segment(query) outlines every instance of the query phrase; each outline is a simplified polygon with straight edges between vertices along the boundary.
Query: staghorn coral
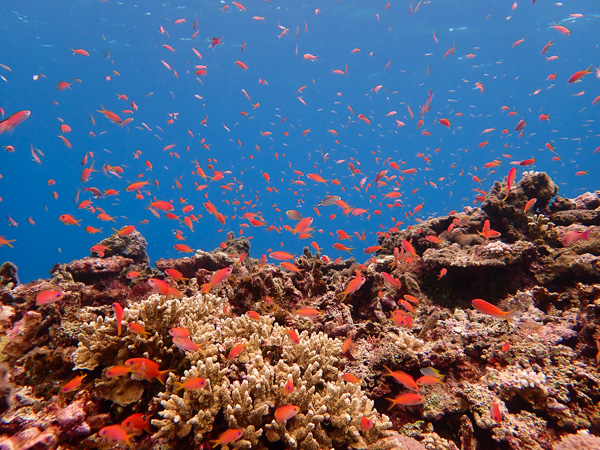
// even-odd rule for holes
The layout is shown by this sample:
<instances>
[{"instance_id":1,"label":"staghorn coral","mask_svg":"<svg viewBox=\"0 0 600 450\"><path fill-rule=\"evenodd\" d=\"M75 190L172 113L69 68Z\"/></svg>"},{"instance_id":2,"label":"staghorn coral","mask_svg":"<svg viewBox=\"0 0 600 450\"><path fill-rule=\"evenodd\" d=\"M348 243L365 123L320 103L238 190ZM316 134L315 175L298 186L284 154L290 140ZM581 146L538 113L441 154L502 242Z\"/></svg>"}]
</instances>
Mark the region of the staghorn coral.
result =
<instances>
[{"instance_id":1,"label":"staghorn coral","mask_svg":"<svg viewBox=\"0 0 600 450\"><path fill-rule=\"evenodd\" d=\"M160 428L152 438L165 442L175 437L184 438L193 431L197 445L213 427L216 416L223 414L228 428L244 428L244 435L231 448L264 448L265 442L281 441L289 448L309 449L326 448L345 443L369 444L385 437L391 425L386 417L374 411L372 401L368 399L359 386L345 382L342 378L341 344L320 333L301 332L298 344L293 344L283 327L275 323L273 317L262 317L258 322L245 316L229 317L226 313L229 308L227 301L213 295L198 294L192 297L167 299L154 295L124 310L124 321L146 323L146 329L154 334L147 339L128 335L117 337L113 318L99 319L94 323L86 324L80 337L81 341L74 358L78 368L91 370L99 365L117 364L145 349L145 355L158 362L170 358L175 365L185 358L190 367L181 378L200 377L207 379L209 384L200 391L174 391L172 386L177 377L171 373L164 392L159 393L154 402L161 404L164 409L158 413L161 418L152 420L152 424ZM190 332L190 339L202 347L199 352L184 354L161 339L172 326L186 327ZM291 403L300 407L300 414L286 422L277 422L273 416L274 409ZM370 416L376 425L367 433L361 433L360 420L363 415ZM238 343L247 344L242 353L234 359L227 358L228 352ZM296 389L286 397L281 389L289 379ZM116 352L116 339L125 341L125 349Z\"/></svg>"}]
</instances>

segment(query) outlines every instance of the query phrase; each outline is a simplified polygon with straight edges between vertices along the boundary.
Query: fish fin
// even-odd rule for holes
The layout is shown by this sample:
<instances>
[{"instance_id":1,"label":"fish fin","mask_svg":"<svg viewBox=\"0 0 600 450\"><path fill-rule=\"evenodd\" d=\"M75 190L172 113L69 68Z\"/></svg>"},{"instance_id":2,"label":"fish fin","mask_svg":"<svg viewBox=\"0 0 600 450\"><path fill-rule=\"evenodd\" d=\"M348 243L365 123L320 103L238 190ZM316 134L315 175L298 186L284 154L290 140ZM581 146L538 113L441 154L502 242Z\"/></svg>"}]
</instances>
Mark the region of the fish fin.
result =
<instances>
[{"instance_id":1,"label":"fish fin","mask_svg":"<svg viewBox=\"0 0 600 450\"><path fill-rule=\"evenodd\" d=\"M159 375L156 378L164 385L167 378L170 372L172 372L172 370L168 369L169 370L159 371Z\"/></svg>"},{"instance_id":2,"label":"fish fin","mask_svg":"<svg viewBox=\"0 0 600 450\"><path fill-rule=\"evenodd\" d=\"M516 311L512 310L510 311L505 311L507 312L503 313L503 317L511 324L512 324L516 323L514 321L516 317Z\"/></svg>"}]
</instances>

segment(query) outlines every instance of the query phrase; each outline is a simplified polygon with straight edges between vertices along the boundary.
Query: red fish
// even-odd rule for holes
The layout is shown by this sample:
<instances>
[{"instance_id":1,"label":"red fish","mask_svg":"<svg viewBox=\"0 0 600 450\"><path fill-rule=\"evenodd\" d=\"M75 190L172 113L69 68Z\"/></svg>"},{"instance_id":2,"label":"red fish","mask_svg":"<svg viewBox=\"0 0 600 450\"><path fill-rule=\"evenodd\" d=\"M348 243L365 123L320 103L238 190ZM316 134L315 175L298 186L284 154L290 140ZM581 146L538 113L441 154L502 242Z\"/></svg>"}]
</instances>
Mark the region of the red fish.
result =
<instances>
[{"instance_id":1,"label":"red fish","mask_svg":"<svg viewBox=\"0 0 600 450\"><path fill-rule=\"evenodd\" d=\"M568 83L571 84L580 81L582 77L586 75L587 74L592 73L590 65L587 69L578 71L573 74L568 80Z\"/></svg>"},{"instance_id":2,"label":"red fish","mask_svg":"<svg viewBox=\"0 0 600 450\"><path fill-rule=\"evenodd\" d=\"M211 41L210 47L213 48L217 45L220 44L224 44L221 41L222 37L218 38L213 37Z\"/></svg>"},{"instance_id":3,"label":"red fish","mask_svg":"<svg viewBox=\"0 0 600 450\"><path fill-rule=\"evenodd\" d=\"M23 110L16 113L1 121L0 122L0 134L12 130L21 123L28 118L31 114L31 112L27 110Z\"/></svg>"},{"instance_id":4,"label":"red fish","mask_svg":"<svg viewBox=\"0 0 600 450\"><path fill-rule=\"evenodd\" d=\"M506 189L507 191L505 196L502 200L506 201L510 193L511 188L516 178L517 171L516 167L514 167L509 170L509 173L507 179L507 185Z\"/></svg>"}]
</instances>

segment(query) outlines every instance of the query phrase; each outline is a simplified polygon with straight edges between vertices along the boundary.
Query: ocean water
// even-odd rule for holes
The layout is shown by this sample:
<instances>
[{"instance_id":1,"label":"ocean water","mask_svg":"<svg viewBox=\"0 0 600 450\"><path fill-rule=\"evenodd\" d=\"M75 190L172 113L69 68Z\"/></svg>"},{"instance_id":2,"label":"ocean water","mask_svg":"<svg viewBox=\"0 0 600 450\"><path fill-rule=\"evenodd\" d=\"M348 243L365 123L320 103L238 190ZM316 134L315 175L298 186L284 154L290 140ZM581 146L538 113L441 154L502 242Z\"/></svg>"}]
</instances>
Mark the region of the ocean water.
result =
<instances>
[{"instance_id":1,"label":"ocean water","mask_svg":"<svg viewBox=\"0 0 600 450\"><path fill-rule=\"evenodd\" d=\"M517 2L484 0L423 2L337 0L296 2L268 1L223 2L209 1L154 2L5 0L0 3L0 103L5 118L21 110L31 110L31 117L0 137L0 232L14 247L0 246L0 260L16 262L22 282L46 277L53 264L90 256L89 248L124 225L134 225L146 238L151 259L180 257L176 243L206 250L216 249L230 231L252 237L251 256L258 258L272 249L299 253L314 240L330 258L350 255L331 246L342 241L360 261L367 259L363 248L377 244L377 233L398 226L418 225L418 220L477 204L476 197L506 176L510 169L547 171L560 186L560 194L569 198L597 187L600 101L599 47L600 8L596 0ZM304 240L283 228L297 224L285 215L289 209L314 219L312 236ZM149 206L155 199L172 202L177 219L155 216ZM359 214L336 205L312 209L326 195L338 195L349 207L367 210ZM202 206L209 200L227 218L223 225ZM130 121L125 125L114 124L100 111L103 107ZM139 193L125 191L131 182L149 180ZM118 195L94 196L83 188L118 191ZM255 213L266 225L252 226L244 213ZM590 73L570 85L571 75L590 66ZM72 214L81 226L63 224L58 216ZM223 175L221 180L204 179L195 171L199 166L208 176ZM198 216L191 231L182 219L191 214ZM83 183L82 170L92 165L95 172ZM336 230L345 230L353 239L338 241ZM326 185L307 178L316 173L328 181ZM98 219L100 210L114 218L114 223ZM431 90L433 94L428 111L420 114ZM103 229L99 234L86 233L87 225ZM569 28L570 36L556 30L555 24ZM195 75L198 65L206 66L206 75ZM521 119L527 122L521 133L514 130ZM72 131L63 135L60 127L64 122ZM71 49L84 49L90 56L75 54ZM65 90L56 89L60 82L71 83ZM88 199L93 209L78 206ZM182 207L190 205L195 209L183 214ZM534 157L533 165L517 164ZM180 229L186 241L175 239ZM496 159L500 165L483 167ZM544 45L554 42L542 56ZM212 38L222 41L211 48ZM402 196L385 196L394 190Z\"/></svg>"}]
</instances>

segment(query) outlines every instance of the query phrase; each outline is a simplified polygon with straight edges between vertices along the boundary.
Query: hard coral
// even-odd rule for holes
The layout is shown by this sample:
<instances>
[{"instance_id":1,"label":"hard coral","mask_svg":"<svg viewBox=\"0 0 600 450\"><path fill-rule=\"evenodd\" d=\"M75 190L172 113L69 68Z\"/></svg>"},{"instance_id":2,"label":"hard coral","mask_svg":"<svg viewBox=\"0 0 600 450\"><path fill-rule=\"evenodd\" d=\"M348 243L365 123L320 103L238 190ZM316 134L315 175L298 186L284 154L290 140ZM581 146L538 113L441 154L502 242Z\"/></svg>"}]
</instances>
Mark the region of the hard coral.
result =
<instances>
[{"instance_id":1,"label":"hard coral","mask_svg":"<svg viewBox=\"0 0 600 450\"><path fill-rule=\"evenodd\" d=\"M165 441L176 437L183 438L194 430L197 445L205 439L204 435L212 430L216 416L223 415L228 428L244 428L244 435L232 448L264 448L266 442L281 441L289 448L312 449L359 442L371 443L385 436L391 424L373 410L373 402L367 398L358 385L348 383L341 378L341 343L320 334L300 333L300 343L293 344L283 327L274 323L273 318L264 317L257 321L246 317L230 317L223 311L228 308L226 300L210 295L197 294L193 297L166 300L156 294L125 309L126 321L142 321L154 335L146 340L125 335L120 346L124 348L115 359L116 327L111 319L100 319L94 324L88 324L82 333L82 341L75 357L79 368L91 369L100 364L116 364L144 349L152 360L164 360L169 352L172 367L178 367L185 358L191 365L182 378L201 377L208 380L208 386L199 391L173 391L175 375L171 374L165 390L154 400L162 404L161 419L153 419L152 424L160 428L153 438ZM185 354L157 342L158 337L166 334L168 329L176 325L187 328L194 343L202 345L201 351ZM273 418L274 409L287 404L300 406L300 414L286 422L279 422ZM360 419L363 415L370 416L376 426L366 434L361 433ZM229 351L239 342L247 345L236 359L226 357ZM284 396L282 388L291 379L296 389L288 397Z\"/></svg>"}]
</instances>

